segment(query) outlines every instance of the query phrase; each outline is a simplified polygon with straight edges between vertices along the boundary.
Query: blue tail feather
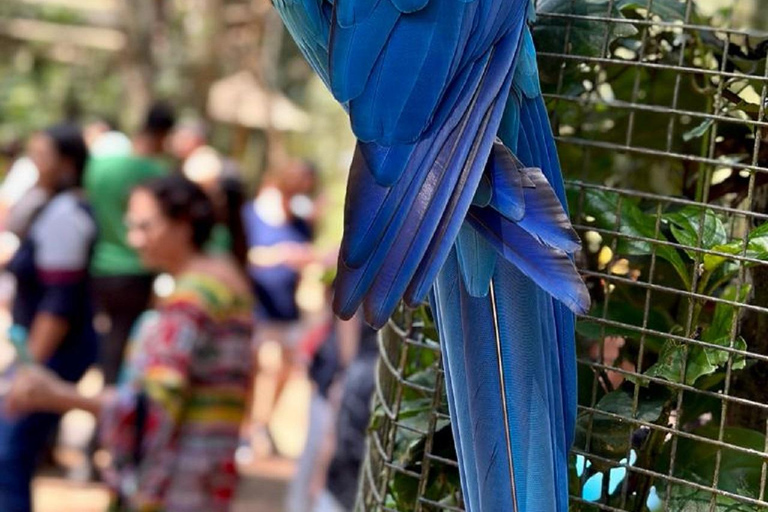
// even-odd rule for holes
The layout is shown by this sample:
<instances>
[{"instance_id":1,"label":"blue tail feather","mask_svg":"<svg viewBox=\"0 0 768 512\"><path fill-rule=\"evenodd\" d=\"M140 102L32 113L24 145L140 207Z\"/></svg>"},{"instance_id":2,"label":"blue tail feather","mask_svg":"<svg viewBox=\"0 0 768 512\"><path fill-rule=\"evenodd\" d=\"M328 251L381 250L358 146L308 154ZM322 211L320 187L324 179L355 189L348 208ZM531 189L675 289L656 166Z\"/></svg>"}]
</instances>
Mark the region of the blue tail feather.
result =
<instances>
[{"instance_id":1,"label":"blue tail feather","mask_svg":"<svg viewBox=\"0 0 768 512\"><path fill-rule=\"evenodd\" d=\"M467 221L505 257L496 259L489 293L484 296L468 293L466 278L462 277L461 237L456 255L451 256L438 277L439 290L460 287L461 300L446 300L437 292L433 300L441 336L452 369L449 387L456 414L461 414L461 404L467 401L469 419L464 419L456 426L463 446L467 446L467 424L479 419L484 421L484 439L473 444L478 473L464 470L463 491L476 498L467 501L468 510L566 511L568 507L568 483L567 456L574 434L576 411L576 376L573 314L567 307L583 313L588 307L589 297L565 251L546 248L540 233L552 228L550 223L534 221L524 229L491 207L472 206ZM560 200L560 216L567 213L561 174L545 108L532 71L518 69L499 133L500 138L526 167L541 169L542 175L533 176L538 188L545 186ZM501 482L509 473L490 450L504 445L507 428L510 434L516 497L514 504L487 489L484 469L494 474L490 479L507 490ZM489 376L491 367L500 362L508 410L508 426L497 417L501 396L485 401L477 399L477 375ZM486 332L491 321L487 316L494 311L506 329L499 332L501 352L500 356L488 347L482 349L477 345L490 343L495 333ZM463 372L455 371L454 352L465 357ZM562 247L573 251L578 243L571 232ZM525 196L526 207L536 211L539 199ZM462 315L460 325L444 320ZM536 59L528 58L523 61L528 67Z\"/></svg>"},{"instance_id":2,"label":"blue tail feather","mask_svg":"<svg viewBox=\"0 0 768 512\"><path fill-rule=\"evenodd\" d=\"M461 228L455 244L462 278L469 294L474 297L482 297L488 294L490 281L496 264L497 252L487 241L484 237L468 224L464 223Z\"/></svg>"},{"instance_id":3,"label":"blue tail feather","mask_svg":"<svg viewBox=\"0 0 768 512\"><path fill-rule=\"evenodd\" d=\"M483 297L473 297L467 292L460 274L457 254L452 252L440 273L432 298L443 346L452 413L457 417L453 428L463 454L474 453L474 465L462 465L462 482L467 510L479 511L516 510L533 512L544 511L564 511L562 469L566 463L565 434L560 407L563 401L562 390L552 370L558 370L559 362L551 338L555 314L552 301L528 278L506 261L498 260L492 279L492 292ZM506 422L500 398L502 386L507 404ZM515 486L509 484L513 472ZM511 456L507 452L508 441L511 448ZM508 469L511 458L513 470Z\"/></svg>"}]
</instances>

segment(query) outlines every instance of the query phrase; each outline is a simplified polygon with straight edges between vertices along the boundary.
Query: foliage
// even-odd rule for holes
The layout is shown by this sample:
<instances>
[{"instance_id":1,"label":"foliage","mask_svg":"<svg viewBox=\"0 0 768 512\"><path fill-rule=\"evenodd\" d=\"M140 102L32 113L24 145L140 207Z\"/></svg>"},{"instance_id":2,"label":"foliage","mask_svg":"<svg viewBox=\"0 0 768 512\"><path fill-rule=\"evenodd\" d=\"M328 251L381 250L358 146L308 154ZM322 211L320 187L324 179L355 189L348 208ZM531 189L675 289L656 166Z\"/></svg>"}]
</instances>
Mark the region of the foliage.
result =
<instances>
[{"instance_id":1,"label":"foliage","mask_svg":"<svg viewBox=\"0 0 768 512\"><path fill-rule=\"evenodd\" d=\"M97 116L113 119L117 118L122 85L115 66L108 55L102 52L94 51L88 54L87 65L72 59L66 49L56 53L47 44L17 41L0 34L0 146L9 142L22 139L32 131L66 118ZM78 25L85 22L83 16L76 10L54 4L43 3L39 4L14 0L0 3L0 21L18 18L47 22Z\"/></svg>"},{"instance_id":2,"label":"foliage","mask_svg":"<svg viewBox=\"0 0 768 512\"><path fill-rule=\"evenodd\" d=\"M671 444L663 435L637 436L645 430L615 417L636 418L651 424L669 426L678 396L664 382L679 383L709 391L721 392L727 371L738 372L748 365L744 357L716 347L747 351L747 340L738 334L738 304L747 303L751 287L737 280L741 267L728 256L745 254L757 261L768 261L768 254L763 250L768 223L753 229L745 239L730 240L723 213L703 206L667 207L663 208L599 189L573 187L568 191L573 205L579 203L583 224L603 234L598 252L610 252L610 258L601 265L610 272L619 260L627 262L623 272L639 282L647 281L653 257L657 266L653 283L698 294L693 298L654 291L648 317L643 316L647 289L630 284L596 283L602 293L595 301L592 313L597 318L605 317L626 327L604 329L584 318L577 329L583 343L590 345L605 336L621 336L625 344L617 360L636 361L642 344L644 366L633 371L650 379L628 377L616 390L607 375L582 375L581 386L591 387L597 378L600 386L596 409L614 414L610 416L584 412L580 415L577 431L577 446L605 459L616 461L625 460L631 449L638 453L637 465L666 474L669 469L669 457L656 457L661 451L669 452ZM721 479L719 488L754 498L758 494L761 463L740 464L744 454L731 450L722 450L722 467L733 467L733 473L739 475L739 486L727 479ZM681 477L699 483L711 482L712 461L705 465L698 459L710 457L711 445L681 439L677 450L696 462L676 465ZM689 421L680 428L696 432L704 416L714 425L719 419L722 404L705 396L688 393L682 410ZM708 503L711 496L676 487L668 489L673 510L682 510L702 499ZM644 503L651 489L650 478L638 476L628 482L629 503ZM609 470L609 466L593 460L587 475ZM743 434L756 438L762 452L764 434L742 428ZM602 496L601 503L618 505L617 496ZM592 399L588 392L581 392L580 403L588 406ZM644 325L659 334L645 336L640 328ZM717 255L702 254L693 247L722 253ZM702 346L683 341L680 337L702 341ZM656 482L657 490L667 493L663 482ZM663 333L675 334L675 338L664 339ZM749 261L742 265L749 267L758 263ZM729 437L732 426L724 431ZM627 236L643 240L627 240Z\"/></svg>"},{"instance_id":3,"label":"foliage","mask_svg":"<svg viewBox=\"0 0 768 512\"><path fill-rule=\"evenodd\" d=\"M767 41L731 40L727 57L724 53L724 39L714 31L649 29L628 22L645 19L647 2L598 0L586 2L555 0L542 3L554 12L589 15L586 21L568 22L559 17L549 18L537 28L537 45L547 51L588 57L579 63L544 56L542 76L546 92L551 95L556 129L564 139L642 148L626 155L610 149L588 148L578 143L561 145L562 166L570 177L605 185L686 197L694 202L686 206L621 195L608 189L577 185L568 189L569 202L591 243L583 262L591 270L620 276L620 281L593 279L593 317L612 321L609 326L583 319L577 328L584 358L595 358L594 349L612 337L622 340L619 354L604 364L630 369L629 376L581 369L579 403L609 414L581 412L577 428L577 447L601 458L588 460L588 468L573 484L572 493L583 494L587 480L636 454L634 465L667 475L670 465L671 438L616 417L633 418L664 427L677 423L677 428L706 437L716 437L722 410L721 401L696 393L684 393L681 418L674 415L679 395L666 382L722 393L727 371L737 374L751 363L735 351L747 351L750 340L740 333L739 306L749 299L751 288L739 278L760 261L768 261L768 223L754 227L746 220L704 202L740 207L749 180L729 166L750 161L755 138L745 121L756 120L760 99L751 80L681 73L667 67L634 66L637 61L678 66L681 62L707 70L725 69L762 77ZM708 510L713 495L682 486L671 486L643 474L633 474L615 491L598 493L595 499L603 504L635 511L650 507L649 495L657 492L675 510ZM721 476L727 466L733 479L720 477L718 488L753 498L759 494L760 459L727 449L721 451ZM703 442L679 438L675 476L711 486L716 448ZM654 1L651 19L706 25L710 22L677 0ZM726 442L748 442L762 453L765 439L761 432L726 425ZM724 118L717 126L711 118L676 116L637 107L674 105L687 112L715 112ZM717 158L723 165L712 168L683 158L664 159L655 155L659 152ZM717 510L747 510L740 502L717 497ZM628 23L607 24L597 18L608 15ZM723 90L721 103L712 103L719 86ZM663 287L651 292L633 283ZM739 263L733 257L742 255L751 260ZM567 27L571 46L563 46ZM642 367L634 367L642 350Z\"/></svg>"},{"instance_id":4,"label":"foliage","mask_svg":"<svg viewBox=\"0 0 768 512\"><path fill-rule=\"evenodd\" d=\"M404 344L398 332L388 326L381 330L383 349L391 360L399 360L403 350L408 350L403 372L405 382L396 420L399 425L395 433L392 461L398 468L418 474L422 472L430 426L434 420L431 454L451 460L456 459L450 423L441 417L435 417L434 399L436 386L438 382L439 361L437 349L437 332L427 307L422 307L411 315L402 312L393 319L399 324L416 326L407 336L420 342L420 346ZM422 497L448 505L457 505L460 488L459 476L455 468L445 467L432 463ZM401 471L394 471L390 478L387 497L388 507L405 512L414 510L419 496L419 480ZM374 412L370 428L375 430L390 427L385 409L380 406ZM382 370L378 373L383 389L395 390L398 386L389 370ZM441 388L437 393L440 399L437 412L448 414L445 389ZM389 404L396 402L395 395L389 395Z\"/></svg>"}]
</instances>

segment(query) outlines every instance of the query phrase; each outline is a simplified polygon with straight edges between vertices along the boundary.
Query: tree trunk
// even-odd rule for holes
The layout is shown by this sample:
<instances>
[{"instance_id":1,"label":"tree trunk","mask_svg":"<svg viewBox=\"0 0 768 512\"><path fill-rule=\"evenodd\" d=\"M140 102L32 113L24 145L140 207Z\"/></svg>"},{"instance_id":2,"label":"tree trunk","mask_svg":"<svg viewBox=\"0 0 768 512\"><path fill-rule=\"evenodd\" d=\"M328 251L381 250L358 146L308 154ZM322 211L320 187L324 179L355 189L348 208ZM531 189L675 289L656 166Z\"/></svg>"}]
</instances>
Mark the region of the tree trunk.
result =
<instances>
[{"instance_id":1,"label":"tree trunk","mask_svg":"<svg viewBox=\"0 0 768 512\"><path fill-rule=\"evenodd\" d=\"M120 18L123 22L123 29L126 35L126 44L121 61L121 68L125 89L125 108L123 112L123 120L127 129L134 130L140 125L147 110L154 98L154 87L156 72L156 66L152 47L157 24L158 6L155 0L123 0L120 4Z\"/></svg>"},{"instance_id":2,"label":"tree trunk","mask_svg":"<svg viewBox=\"0 0 768 512\"><path fill-rule=\"evenodd\" d=\"M179 49L188 53L189 59L185 74L191 78L193 85L189 103L201 116L205 116L208 95L210 87L221 74L222 56L226 54L224 45L225 27L223 15L224 9L224 0L197 0L189 4L189 9L186 14L185 48Z\"/></svg>"}]
</instances>

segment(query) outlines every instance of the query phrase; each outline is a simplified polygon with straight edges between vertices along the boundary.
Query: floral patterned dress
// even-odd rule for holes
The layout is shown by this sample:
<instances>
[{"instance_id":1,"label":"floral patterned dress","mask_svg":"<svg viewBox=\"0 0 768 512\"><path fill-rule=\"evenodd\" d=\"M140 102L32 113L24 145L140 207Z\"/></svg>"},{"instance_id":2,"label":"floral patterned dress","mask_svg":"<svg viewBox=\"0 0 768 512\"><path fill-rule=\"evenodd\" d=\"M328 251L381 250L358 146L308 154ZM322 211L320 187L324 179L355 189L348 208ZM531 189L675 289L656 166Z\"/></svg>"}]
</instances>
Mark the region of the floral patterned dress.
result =
<instances>
[{"instance_id":1,"label":"floral patterned dress","mask_svg":"<svg viewBox=\"0 0 768 512\"><path fill-rule=\"evenodd\" d=\"M216 278L190 273L177 279L175 292L155 311L144 316L136 331L116 396L101 413L101 441L112 453L112 468L105 477L121 501L114 509L121 510L181 512L212 512L228 510L238 481L234 460L240 425L243 419L251 373L251 355L252 305L250 296L238 295Z\"/></svg>"}]
</instances>

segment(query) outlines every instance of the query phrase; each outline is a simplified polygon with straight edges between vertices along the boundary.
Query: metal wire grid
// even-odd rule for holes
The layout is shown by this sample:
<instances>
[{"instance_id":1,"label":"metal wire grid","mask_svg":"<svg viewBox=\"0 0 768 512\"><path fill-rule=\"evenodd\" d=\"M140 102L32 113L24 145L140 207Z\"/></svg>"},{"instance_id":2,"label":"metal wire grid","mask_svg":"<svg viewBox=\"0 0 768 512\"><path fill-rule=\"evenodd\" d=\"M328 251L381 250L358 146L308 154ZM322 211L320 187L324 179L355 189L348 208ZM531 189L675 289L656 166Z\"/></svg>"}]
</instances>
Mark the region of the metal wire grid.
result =
<instances>
[{"instance_id":1,"label":"metal wire grid","mask_svg":"<svg viewBox=\"0 0 768 512\"><path fill-rule=\"evenodd\" d=\"M398 487L416 510L445 510L462 511L458 489L458 467L450 433L449 419L445 397L443 374L440 364L440 350L434 336L425 335L425 322L414 318L413 312L402 308L379 334L380 357L373 401L374 414L368 439L368 449L361 476L361 489L356 510L399 511L397 500L392 497L392 487ZM452 491L438 486L437 495L428 488L433 482L432 474L453 481ZM416 407L403 407L407 402Z\"/></svg>"},{"instance_id":2,"label":"metal wire grid","mask_svg":"<svg viewBox=\"0 0 768 512\"><path fill-rule=\"evenodd\" d=\"M566 174L573 219L586 244L578 260L593 295L594 309L578 324L580 396L571 490L572 510L759 510L767 506L766 485L768 478L768 370L768 280L762 227L768 220L768 149L763 145L768 74L768 35L712 26L698 14L695 0L567 0L541 1L537 31L548 37L538 57ZM455 458L450 436L437 338L426 315L402 310L382 332L374 411L357 510L462 510ZM712 265L727 275L714 286ZM707 336L719 320L722 337ZM681 235L681 214L689 223L687 236ZM665 307L673 321L660 322ZM640 304L628 315L626 303ZM708 366L700 376L702 354ZM621 395L623 408L610 401Z\"/></svg>"}]
</instances>

